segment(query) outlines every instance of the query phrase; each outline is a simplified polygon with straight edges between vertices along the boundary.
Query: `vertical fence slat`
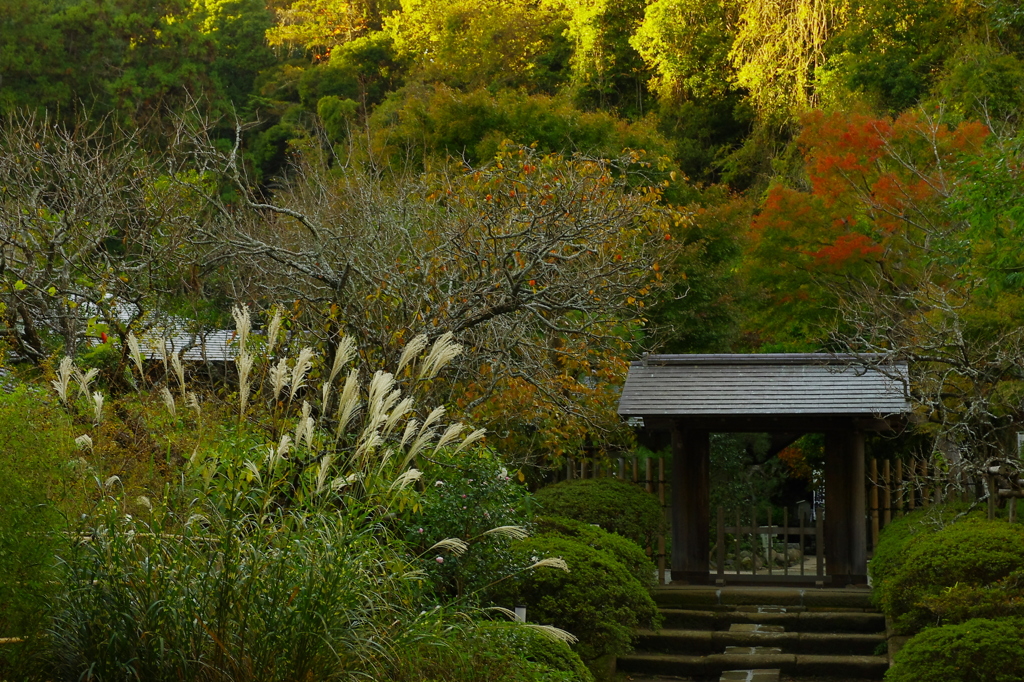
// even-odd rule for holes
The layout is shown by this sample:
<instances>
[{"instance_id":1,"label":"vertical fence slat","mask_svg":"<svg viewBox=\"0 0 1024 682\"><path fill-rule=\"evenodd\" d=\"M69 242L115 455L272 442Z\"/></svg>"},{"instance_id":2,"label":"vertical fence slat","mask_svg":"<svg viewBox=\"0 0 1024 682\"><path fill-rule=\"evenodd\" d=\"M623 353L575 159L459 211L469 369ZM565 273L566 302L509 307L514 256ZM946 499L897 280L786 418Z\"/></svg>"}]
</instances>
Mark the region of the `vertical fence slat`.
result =
<instances>
[{"instance_id":1,"label":"vertical fence slat","mask_svg":"<svg viewBox=\"0 0 1024 682\"><path fill-rule=\"evenodd\" d=\"M666 564L665 549L665 533L667 530L659 534L658 541L658 578L660 586L665 584L665 576L664 578ZM665 493L664 458L659 458L658 463L658 493L663 515L665 507Z\"/></svg>"},{"instance_id":2,"label":"vertical fence slat","mask_svg":"<svg viewBox=\"0 0 1024 682\"><path fill-rule=\"evenodd\" d=\"M883 506L883 519L882 521L883 527L887 526L891 521L892 516L891 511L892 502L891 489L891 461L887 458L883 463L883 481L884 485Z\"/></svg>"},{"instance_id":3,"label":"vertical fence slat","mask_svg":"<svg viewBox=\"0 0 1024 682\"><path fill-rule=\"evenodd\" d=\"M896 486L898 491L897 496L897 508L898 516L902 517L904 513L905 494L904 496L905 486L903 476L903 464L902 460L897 460L896 465L896 474L895 472Z\"/></svg>"},{"instance_id":4,"label":"vertical fence slat","mask_svg":"<svg viewBox=\"0 0 1024 682\"><path fill-rule=\"evenodd\" d=\"M824 576L824 555L823 551L824 547L823 538L823 521L824 509L819 509L816 514L815 523L816 562L816 575L818 580L823 580Z\"/></svg>"},{"instance_id":5,"label":"vertical fence slat","mask_svg":"<svg viewBox=\"0 0 1024 682\"><path fill-rule=\"evenodd\" d=\"M769 504L767 512L767 529L768 533L767 537L766 558L768 570L768 575L771 576L773 571L773 564L774 562L772 557L774 541L773 540L773 511L771 506Z\"/></svg>"},{"instance_id":6,"label":"vertical fence slat","mask_svg":"<svg viewBox=\"0 0 1024 682\"><path fill-rule=\"evenodd\" d=\"M785 507L783 515L783 533L784 575L789 576L789 530L788 507Z\"/></svg>"},{"instance_id":7,"label":"vertical fence slat","mask_svg":"<svg viewBox=\"0 0 1024 682\"><path fill-rule=\"evenodd\" d=\"M929 473L929 468L926 460L922 460L920 464L921 472L921 498L921 506L926 507L930 507L930 488L928 479Z\"/></svg>"},{"instance_id":8,"label":"vertical fence slat","mask_svg":"<svg viewBox=\"0 0 1024 682\"><path fill-rule=\"evenodd\" d=\"M804 565L805 561L804 549L805 545L805 514L802 509L798 509L799 523L799 545L800 567L800 575L804 577L805 571Z\"/></svg>"},{"instance_id":9,"label":"vertical fence slat","mask_svg":"<svg viewBox=\"0 0 1024 682\"><path fill-rule=\"evenodd\" d=\"M740 560L741 534L741 530L740 525L741 521L740 516L740 511L736 508L735 513L734 540L735 548L734 561L735 574L739 575L741 571Z\"/></svg>"},{"instance_id":10,"label":"vertical fence slat","mask_svg":"<svg viewBox=\"0 0 1024 682\"><path fill-rule=\"evenodd\" d=\"M724 582L725 558L725 527L724 508L720 505L717 510L717 516L716 569L719 581Z\"/></svg>"},{"instance_id":11,"label":"vertical fence slat","mask_svg":"<svg viewBox=\"0 0 1024 682\"><path fill-rule=\"evenodd\" d=\"M759 553L758 549L759 545L759 539L757 536L757 516L755 508L752 505L751 510L750 543L751 547L751 566L752 574L756 575L757 568L756 564L759 559Z\"/></svg>"},{"instance_id":12,"label":"vertical fence slat","mask_svg":"<svg viewBox=\"0 0 1024 682\"><path fill-rule=\"evenodd\" d=\"M870 472L871 494L870 498L871 514L871 545L872 549L877 547L880 529L879 500L879 485L877 459L873 457L870 460Z\"/></svg>"}]
</instances>

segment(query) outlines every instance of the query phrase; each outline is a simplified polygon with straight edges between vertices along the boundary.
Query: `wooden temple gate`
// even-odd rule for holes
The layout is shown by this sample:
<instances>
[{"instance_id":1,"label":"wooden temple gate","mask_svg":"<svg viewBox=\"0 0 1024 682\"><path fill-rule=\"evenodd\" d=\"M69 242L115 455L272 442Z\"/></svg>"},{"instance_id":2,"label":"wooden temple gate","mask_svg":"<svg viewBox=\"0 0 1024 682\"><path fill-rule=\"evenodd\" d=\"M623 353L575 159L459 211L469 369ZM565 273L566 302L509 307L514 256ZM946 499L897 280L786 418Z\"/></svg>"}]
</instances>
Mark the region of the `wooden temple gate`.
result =
<instances>
[{"instance_id":1,"label":"wooden temple gate","mask_svg":"<svg viewBox=\"0 0 1024 682\"><path fill-rule=\"evenodd\" d=\"M762 432L797 437L805 433L823 432L825 439L825 504L820 534L815 527L820 565L824 564L824 577L816 569L813 582L836 585L863 584L867 577L867 509L864 434L869 431L887 431L898 427L910 409L906 388L906 365L887 363L878 355L842 356L826 354L769 354L761 355L650 355L632 364L619 404L619 415L642 418L645 429L667 430L671 435L672 451L670 516L672 532L671 581L694 584L711 583L710 434L714 432ZM720 579L728 580L720 558L716 570ZM721 553L725 532L716 545ZM733 535L741 531L737 522Z\"/></svg>"}]
</instances>

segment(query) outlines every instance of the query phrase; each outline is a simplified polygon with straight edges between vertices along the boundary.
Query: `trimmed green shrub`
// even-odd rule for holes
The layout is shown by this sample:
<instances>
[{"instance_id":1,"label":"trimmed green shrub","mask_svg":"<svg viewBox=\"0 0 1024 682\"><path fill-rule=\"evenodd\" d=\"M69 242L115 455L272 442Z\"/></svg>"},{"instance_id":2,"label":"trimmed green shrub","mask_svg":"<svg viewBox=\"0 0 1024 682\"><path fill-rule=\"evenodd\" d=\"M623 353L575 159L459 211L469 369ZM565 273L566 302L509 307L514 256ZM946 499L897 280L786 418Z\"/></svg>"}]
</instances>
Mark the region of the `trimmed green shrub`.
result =
<instances>
[{"instance_id":1,"label":"trimmed green shrub","mask_svg":"<svg viewBox=\"0 0 1024 682\"><path fill-rule=\"evenodd\" d=\"M421 639L413 643L387 672L387 679L393 682L593 682L593 676L576 653L565 643L554 640L532 627L514 623L485 621L453 626L437 637Z\"/></svg>"},{"instance_id":2,"label":"trimmed green shrub","mask_svg":"<svg viewBox=\"0 0 1024 682\"><path fill-rule=\"evenodd\" d=\"M920 605L930 613L935 624L952 624L961 623L974 618L1000 618L1014 616L1024 617L1024 567L990 585L980 585L958 584L944 590L940 594L923 598Z\"/></svg>"},{"instance_id":3,"label":"trimmed green shrub","mask_svg":"<svg viewBox=\"0 0 1024 682\"><path fill-rule=\"evenodd\" d=\"M612 556L572 539L545 536L518 541L513 547L517 565L524 569L546 558L562 558L568 565L568 571L546 566L521 571L491 586L487 593L492 603L509 608L519 604L527 606L527 618L531 623L550 624L568 631L580 639L575 649L584 661L592 662L603 656L624 654L631 650L631 643L636 627L656 628L661 620L658 610L648 591Z\"/></svg>"},{"instance_id":4,"label":"trimmed green shrub","mask_svg":"<svg viewBox=\"0 0 1024 682\"><path fill-rule=\"evenodd\" d=\"M565 517L600 526L604 530L618 534L644 547L651 545L665 526L664 516L658 498L633 484L611 478L566 481L540 489L536 494L536 499L545 514Z\"/></svg>"},{"instance_id":5,"label":"trimmed green shrub","mask_svg":"<svg viewBox=\"0 0 1024 682\"><path fill-rule=\"evenodd\" d=\"M567 674L570 680L581 682L593 682L593 676L578 654L563 642L556 641L532 628L511 624L494 630L495 634L503 638L509 646L511 652L551 671Z\"/></svg>"},{"instance_id":6,"label":"trimmed green shrub","mask_svg":"<svg viewBox=\"0 0 1024 682\"><path fill-rule=\"evenodd\" d=\"M1024 678L1024 648L1021 644L1021 633L1024 623L1021 619L973 619L961 624L931 628L910 639L894 658L894 663L885 676L886 682L1017 682Z\"/></svg>"},{"instance_id":7,"label":"trimmed green shrub","mask_svg":"<svg viewBox=\"0 0 1024 682\"><path fill-rule=\"evenodd\" d=\"M415 505L410 505L399 513L399 532L415 557L414 564L429 576L436 595L441 598L456 597L478 590L511 571L510 540L508 535L488 532L498 527L528 525L533 505L532 497L525 486L512 478L496 454L484 448L475 448L453 456L442 451L423 463L422 489ZM459 538L470 546L462 555L441 550L427 551L434 544L448 538Z\"/></svg>"},{"instance_id":8,"label":"trimmed green shrub","mask_svg":"<svg viewBox=\"0 0 1024 682\"><path fill-rule=\"evenodd\" d=\"M968 507L962 504L948 504L919 509L894 520L883 529L868 567L874 584L878 585L892 576L903 562L905 548L914 538L923 533L932 533L952 523L962 514L967 513ZM972 518L979 519L984 518L984 511L978 510L960 519Z\"/></svg>"},{"instance_id":9,"label":"trimmed green shrub","mask_svg":"<svg viewBox=\"0 0 1024 682\"><path fill-rule=\"evenodd\" d=\"M933 621L932 615L922 602L927 598L938 595L944 590L960 584L978 586L993 583L1024 566L1024 528L1001 521L989 521L970 519L946 527L934 533L920 534L905 546L902 559L890 577L877 586L883 611L894 620L896 628L902 632L913 632Z\"/></svg>"},{"instance_id":10,"label":"trimmed green shrub","mask_svg":"<svg viewBox=\"0 0 1024 682\"><path fill-rule=\"evenodd\" d=\"M596 526L565 517L550 516L537 518L535 521L539 535L569 537L595 549L610 554L618 561L644 586L653 586L656 580L656 567L641 547L634 542L617 534L608 532Z\"/></svg>"}]
</instances>

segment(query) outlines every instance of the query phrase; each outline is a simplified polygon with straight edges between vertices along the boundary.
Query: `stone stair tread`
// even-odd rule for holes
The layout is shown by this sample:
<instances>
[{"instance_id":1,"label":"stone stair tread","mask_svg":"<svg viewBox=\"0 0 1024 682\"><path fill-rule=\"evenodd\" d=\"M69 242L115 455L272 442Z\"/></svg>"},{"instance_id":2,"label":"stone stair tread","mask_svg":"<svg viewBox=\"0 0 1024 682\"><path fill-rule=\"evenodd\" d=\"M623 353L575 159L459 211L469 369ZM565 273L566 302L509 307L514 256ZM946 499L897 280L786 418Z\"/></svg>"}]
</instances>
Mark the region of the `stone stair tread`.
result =
<instances>
[{"instance_id":1,"label":"stone stair tread","mask_svg":"<svg viewBox=\"0 0 1024 682\"><path fill-rule=\"evenodd\" d=\"M618 658L618 670L663 674L674 674L682 676L718 674L724 671L777 668L790 675L825 676L840 674L846 677L880 678L888 666L887 656L855 656L788 654L714 654L702 656L671 654L637 653Z\"/></svg>"},{"instance_id":2,"label":"stone stair tread","mask_svg":"<svg viewBox=\"0 0 1024 682\"><path fill-rule=\"evenodd\" d=\"M677 627L672 623L686 623L689 629L697 627L707 629L726 630L733 624L779 625L790 631L868 632L872 633L885 631L884 618L879 612L831 612L807 611L780 613L758 613L732 610L726 611L661 608L661 612L670 626Z\"/></svg>"},{"instance_id":3,"label":"stone stair tread","mask_svg":"<svg viewBox=\"0 0 1024 682\"><path fill-rule=\"evenodd\" d=\"M723 671L718 682L778 682L781 671L778 669L749 669L745 670Z\"/></svg>"},{"instance_id":4,"label":"stone stair tread","mask_svg":"<svg viewBox=\"0 0 1024 682\"><path fill-rule=\"evenodd\" d=\"M768 625L756 623L732 623L729 628L729 632L760 633L778 633L785 632L784 626L778 625Z\"/></svg>"}]
</instances>

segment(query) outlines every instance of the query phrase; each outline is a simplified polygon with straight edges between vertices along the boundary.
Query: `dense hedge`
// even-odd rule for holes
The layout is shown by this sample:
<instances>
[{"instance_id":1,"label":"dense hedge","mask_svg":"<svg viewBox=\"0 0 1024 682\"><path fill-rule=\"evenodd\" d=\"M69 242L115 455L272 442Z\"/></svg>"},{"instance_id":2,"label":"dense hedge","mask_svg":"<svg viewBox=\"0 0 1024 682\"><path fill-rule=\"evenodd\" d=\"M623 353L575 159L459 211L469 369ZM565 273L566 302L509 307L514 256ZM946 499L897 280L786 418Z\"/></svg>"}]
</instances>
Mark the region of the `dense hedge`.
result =
<instances>
[{"instance_id":1,"label":"dense hedge","mask_svg":"<svg viewBox=\"0 0 1024 682\"><path fill-rule=\"evenodd\" d=\"M929 629L912 638L895 656L893 665L885 676L886 682L1018 682L1024 678L1024 647L1021 643L1021 633L1024 628L1024 619L973 619L960 624L943 626Z\"/></svg>"},{"instance_id":2,"label":"dense hedge","mask_svg":"<svg viewBox=\"0 0 1024 682\"><path fill-rule=\"evenodd\" d=\"M538 535L567 537L578 541L599 551L606 552L616 559L644 586L653 586L656 580L656 567L641 547L634 542L615 533L611 533L593 525L565 517L549 516L535 519Z\"/></svg>"},{"instance_id":3,"label":"dense hedge","mask_svg":"<svg viewBox=\"0 0 1024 682\"><path fill-rule=\"evenodd\" d=\"M882 610L892 619L900 632L913 632L936 620L925 601L955 586L981 586L996 582L1024 566L1024 528L1004 522L968 519L946 527L934 533L919 534L905 545L902 556L890 575L877 586Z\"/></svg>"},{"instance_id":4,"label":"dense hedge","mask_svg":"<svg viewBox=\"0 0 1024 682\"><path fill-rule=\"evenodd\" d=\"M955 503L918 509L892 521L883 529L868 568L872 578L873 583L877 585L890 578L897 571L905 556L904 551L908 544L920 534L934 532L959 520L984 518L984 512L980 510L969 511L969 506Z\"/></svg>"},{"instance_id":5,"label":"dense hedge","mask_svg":"<svg viewBox=\"0 0 1024 682\"><path fill-rule=\"evenodd\" d=\"M540 489L535 496L545 514L565 517L596 525L607 531L617 533L644 547L651 545L664 527L664 516L658 499L636 485L611 478L566 481Z\"/></svg>"},{"instance_id":6,"label":"dense hedge","mask_svg":"<svg viewBox=\"0 0 1024 682\"><path fill-rule=\"evenodd\" d=\"M548 567L525 570L492 586L488 591L489 602L509 608L516 605L526 605L528 622L553 625L568 631L580 639L576 649L584 661L593 661L603 656L629 653L635 628L656 628L660 617L656 606L647 589L610 555L569 538L542 536L516 542L513 549L518 565L524 568L544 558L562 558L568 565L569 571Z\"/></svg>"}]
</instances>

